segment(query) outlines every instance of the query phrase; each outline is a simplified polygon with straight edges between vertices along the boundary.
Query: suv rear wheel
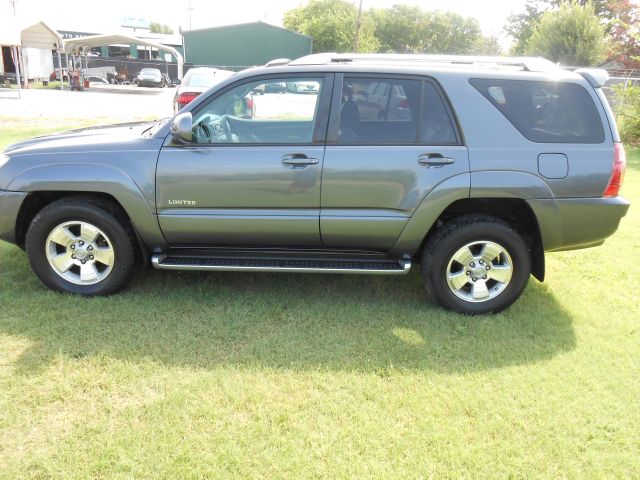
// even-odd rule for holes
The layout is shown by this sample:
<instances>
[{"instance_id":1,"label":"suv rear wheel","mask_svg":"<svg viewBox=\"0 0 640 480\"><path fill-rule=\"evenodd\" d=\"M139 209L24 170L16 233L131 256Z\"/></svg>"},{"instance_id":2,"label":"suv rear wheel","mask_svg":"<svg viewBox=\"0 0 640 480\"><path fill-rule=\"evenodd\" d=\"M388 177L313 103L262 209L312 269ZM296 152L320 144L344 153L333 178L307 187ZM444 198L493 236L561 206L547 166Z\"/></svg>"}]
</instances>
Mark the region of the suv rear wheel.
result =
<instances>
[{"instance_id":1,"label":"suv rear wheel","mask_svg":"<svg viewBox=\"0 0 640 480\"><path fill-rule=\"evenodd\" d=\"M43 283L55 290L89 296L106 295L117 292L127 285L134 270L135 254L133 236L116 210L98 199L83 197L71 197L54 202L40 211L31 222L26 238L26 249L32 268Z\"/></svg>"},{"instance_id":2,"label":"suv rear wheel","mask_svg":"<svg viewBox=\"0 0 640 480\"><path fill-rule=\"evenodd\" d=\"M494 217L482 215L466 215L448 222L435 232L426 244L421 264L423 281L429 295L443 307L465 314L481 314L500 311L510 306L520 296L526 285L531 271L531 260L528 247L519 234L507 223Z\"/></svg>"}]
</instances>

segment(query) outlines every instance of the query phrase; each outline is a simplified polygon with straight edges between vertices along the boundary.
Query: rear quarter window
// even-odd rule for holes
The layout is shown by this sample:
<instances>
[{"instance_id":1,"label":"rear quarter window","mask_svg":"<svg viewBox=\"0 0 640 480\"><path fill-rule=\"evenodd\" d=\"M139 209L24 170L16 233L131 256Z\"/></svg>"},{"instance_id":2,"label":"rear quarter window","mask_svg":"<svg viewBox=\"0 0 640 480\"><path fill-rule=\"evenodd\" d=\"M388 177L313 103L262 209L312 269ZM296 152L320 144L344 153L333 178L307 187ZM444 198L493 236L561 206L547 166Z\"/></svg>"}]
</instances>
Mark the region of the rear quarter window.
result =
<instances>
[{"instance_id":1,"label":"rear quarter window","mask_svg":"<svg viewBox=\"0 0 640 480\"><path fill-rule=\"evenodd\" d=\"M604 142L605 136L602 121L591 97L583 86L575 84L537 81L491 79L469 79L470 84L490 102L529 140L538 143L579 143L596 144Z\"/></svg>"}]
</instances>

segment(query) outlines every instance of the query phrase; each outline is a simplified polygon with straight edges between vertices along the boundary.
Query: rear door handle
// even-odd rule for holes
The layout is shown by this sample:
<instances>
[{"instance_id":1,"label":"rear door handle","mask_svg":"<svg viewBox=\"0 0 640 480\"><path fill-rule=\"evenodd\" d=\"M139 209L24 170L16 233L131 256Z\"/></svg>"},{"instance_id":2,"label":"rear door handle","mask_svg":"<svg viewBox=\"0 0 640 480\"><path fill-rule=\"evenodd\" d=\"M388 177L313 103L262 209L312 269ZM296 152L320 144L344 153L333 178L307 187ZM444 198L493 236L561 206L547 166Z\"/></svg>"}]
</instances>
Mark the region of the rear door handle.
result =
<instances>
[{"instance_id":1,"label":"rear door handle","mask_svg":"<svg viewBox=\"0 0 640 480\"><path fill-rule=\"evenodd\" d=\"M440 154L436 153L432 153L418 156L418 163L429 168L437 168L454 163L456 159L449 157L445 157Z\"/></svg>"},{"instance_id":2,"label":"rear door handle","mask_svg":"<svg viewBox=\"0 0 640 480\"><path fill-rule=\"evenodd\" d=\"M319 159L315 158L308 157L304 154L288 154L282 156L282 163L287 166L303 168L309 165L314 165L319 163Z\"/></svg>"}]
</instances>

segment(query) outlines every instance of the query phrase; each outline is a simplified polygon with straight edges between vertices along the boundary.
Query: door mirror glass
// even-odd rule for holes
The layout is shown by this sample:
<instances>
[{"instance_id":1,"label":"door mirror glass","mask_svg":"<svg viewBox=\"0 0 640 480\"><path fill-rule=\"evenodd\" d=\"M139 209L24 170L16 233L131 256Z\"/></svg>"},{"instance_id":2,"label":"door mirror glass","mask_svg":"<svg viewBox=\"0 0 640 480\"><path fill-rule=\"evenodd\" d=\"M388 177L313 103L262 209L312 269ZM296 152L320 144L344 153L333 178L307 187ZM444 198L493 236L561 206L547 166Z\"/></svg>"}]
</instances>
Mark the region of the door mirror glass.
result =
<instances>
[{"instance_id":1,"label":"door mirror glass","mask_svg":"<svg viewBox=\"0 0 640 480\"><path fill-rule=\"evenodd\" d=\"M193 133L192 116L190 112L186 112L178 115L173 119L171 127L171 132L173 137L177 140L182 143L191 142L193 138Z\"/></svg>"}]
</instances>

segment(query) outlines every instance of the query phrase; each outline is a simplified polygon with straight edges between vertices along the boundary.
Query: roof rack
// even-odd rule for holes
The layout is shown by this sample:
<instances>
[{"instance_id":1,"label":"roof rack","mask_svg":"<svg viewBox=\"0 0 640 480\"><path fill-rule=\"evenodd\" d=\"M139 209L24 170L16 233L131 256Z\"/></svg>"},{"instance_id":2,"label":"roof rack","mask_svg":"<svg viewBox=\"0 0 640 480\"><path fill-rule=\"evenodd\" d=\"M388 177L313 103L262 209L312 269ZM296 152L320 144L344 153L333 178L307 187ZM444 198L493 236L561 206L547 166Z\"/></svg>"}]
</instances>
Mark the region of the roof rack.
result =
<instances>
[{"instance_id":1,"label":"roof rack","mask_svg":"<svg viewBox=\"0 0 640 480\"><path fill-rule=\"evenodd\" d=\"M462 66L467 66L471 65L495 68L514 68L526 71L541 72L555 70L559 68L555 63L540 57L508 57L474 56L403 54L350 54L322 53L309 55L290 62L289 65L324 65L332 63L354 64L359 62L366 63L383 63L416 64L428 63L433 65Z\"/></svg>"},{"instance_id":2,"label":"roof rack","mask_svg":"<svg viewBox=\"0 0 640 480\"><path fill-rule=\"evenodd\" d=\"M268 62L263 66L267 67L270 67L286 65L290 63L292 59L286 58L277 58L279 59L274 59Z\"/></svg>"}]
</instances>

